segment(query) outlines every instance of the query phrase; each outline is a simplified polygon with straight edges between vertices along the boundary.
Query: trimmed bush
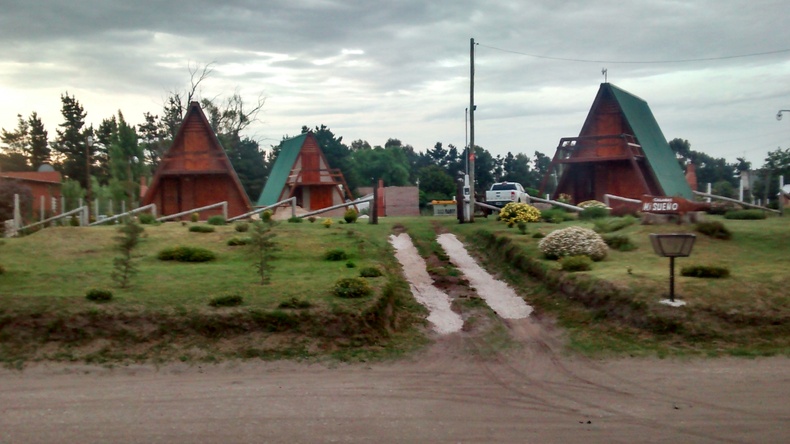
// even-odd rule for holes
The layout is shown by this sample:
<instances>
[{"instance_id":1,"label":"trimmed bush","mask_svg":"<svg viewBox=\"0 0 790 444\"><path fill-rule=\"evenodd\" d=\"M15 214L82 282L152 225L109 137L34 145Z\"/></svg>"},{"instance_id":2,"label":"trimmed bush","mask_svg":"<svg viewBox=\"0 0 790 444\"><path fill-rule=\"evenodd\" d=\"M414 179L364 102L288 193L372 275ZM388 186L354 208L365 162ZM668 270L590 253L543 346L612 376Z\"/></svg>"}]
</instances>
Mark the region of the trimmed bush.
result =
<instances>
[{"instance_id":1,"label":"trimmed bush","mask_svg":"<svg viewBox=\"0 0 790 444\"><path fill-rule=\"evenodd\" d=\"M610 216L610 210L606 207L592 206L586 208L579 213L579 220L591 220L605 218Z\"/></svg>"},{"instance_id":2,"label":"trimmed bush","mask_svg":"<svg viewBox=\"0 0 790 444\"><path fill-rule=\"evenodd\" d=\"M154 215L150 213L142 213L138 215L138 220L140 224L148 225L152 224L156 224L156 219Z\"/></svg>"},{"instance_id":3,"label":"trimmed bush","mask_svg":"<svg viewBox=\"0 0 790 444\"><path fill-rule=\"evenodd\" d=\"M563 271L572 272L584 271L588 271L592 269L592 260L587 256L568 256L560 259L559 262Z\"/></svg>"},{"instance_id":4,"label":"trimmed bush","mask_svg":"<svg viewBox=\"0 0 790 444\"><path fill-rule=\"evenodd\" d=\"M266 210L261 213L261 220L265 222L267 222L271 221L273 214L274 213L270 210Z\"/></svg>"},{"instance_id":5,"label":"trimmed bush","mask_svg":"<svg viewBox=\"0 0 790 444\"><path fill-rule=\"evenodd\" d=\"M499 218L510 226L512 227L519 222L538 222L541 217L540 211L536 208L528 204L511 202L503 207L499 214Z\"/></svg>"},{"instance_id":6,"label":"trimmed bush","mask_svg":"<svg viewBox=\"0 0 790 444\"><path fill-rule=\"evenodd\" d=\"M631 251L637 248L635 244L633 244L629 236L622 234L609 234L601 236L604 241L610 248L621 251Z\"/></svg>"},{"instance_id":7,"label":"trimmed bush","mask_svg":"<svg viewBox=\"0 0 790 444\"><path fill-rule=\"evenodd\" d=\"M346 262L346 267L349 268L356 268L356 264L352 261L351 262L350 260Z\"/></svg>"},{"instance_id":8,"label":"trimmed bush","mask_svg":"<svg viewBox=\"0 0 790 444\"><path fill-rule=\"evenodd\" d=\"M730 273L728 267L701 265L693 265L691 266L684 266L681 270L681 275L687 277L710 278L724 278L729 277Z\"/></svg>"},{"instance_id":9,"label":"trimmed bush","mask_svg":"<svg viewBox=\"0 0 790 444\"><path fill-rule=\"evenodd\" d=\"M329 249L324 254L324 259L331 261L339 261L348 259L348 255L344 250L340 249Z\"/></svg>"},{"instance_id":10,"label":"trimmed bush","mask_svg":"<svg viewBox=\"0 0 790 444\"><path fill-rule=\"evenodd\" d=\"M251 238L247 237L243 238L233 237L227 241L227 245L230 246L240 246L247 245L251 243Z\"/></svg>"},{"instance_id":11,"label":"trimmed bush","mask_svg":"<svg viewBox=\"0 0 790 444\"><path fill-rule=\"evenodd\" d=\"M303 221L303 219L299 217L295 216L291 216L287 221L289 223L302 223Z\"/></svg>"},{"instance_id":12,"label":"trimmed bush","mask_svg":"<svg viewBox=\"0 0 790 444\"><path fill-rule=\"evenodd\" d=\"M636 218L630 215L622 217L614 217L598 219L594 220L594 230L599 233L609 233L618 231L637 222Z\"/></svg>"},{"instance_id":13,"label":"trimmed bush","mask_svg":"<svg viewBox=\"0 0 790 444\"><path fill-rule=\"evenodd\" d=\"M324 227L329 228L330 228L333 223L332 219L328 218L322 222L322 223Z\"/></svg>"},{"instance_id":14,"label":"trimmed bush","mask_svg":"<svg viewBox=\"0 0 790 444\"><path fill-rule=\"evenodd\" d=\"M110 301L113 297L113 293L109 290L97 289L90 289L86 294L86 299L90 301L97 302L106 302Z\"/></svg>"},{"instance_id":15,"label":"trimmed bush","mask_svg":"<svg viewBox=\"0 0 790 444\"><path fill-rule=\"evenodd\" d=\"M212 216L207 219L207 223L210 225L219 226L225 225L226 221L224 217L220 215L216 215Z\"/></svg>"},{"instance_id":16,"label":"trimmed bush","mask_svg":"<svg viewBox=\"0 0 790 444\"><path fill-rule=\"evenodd\" d=\"M360 277L367 278L373 278L382 276L383 274L379 268L375 267L366 267L361 269L360 270Z\"/></svg>"},{"instance_id":17,"label":"trimmed bush","mask_svg":"<svg viewBox=\"0 0 790 444\"><path fill-rule=\"evenodd\" d=\"M338 280L334 286L332 291L335 296L343 298L360 298L372 295L373 289L365 279L358 277L353 278L345 278Z\"/></svg>"},{"instance_id":18,"label":"trimmed bush","mask_svg":"<svg viewBox=\"0 0 790 444\"><path fill-rule=\"evenodd\" d=\"M698 223L695 227L695 230L700 233L716 239L728 240L732 238L732 233L719 221L706 221Z\"/></svg>"},{"instance_id":19,"label":"trimmed bush","mask_svg":"<svg viewBox=\"0 0 790 444\"><path fill-rule=\"evenodd\" d=\"M199 221L199 213L195 212L191 214L190 218L191 222L193 222L194 223Z\"/></svg>"},{"instance_id":20,"label":"trimmed bush","mask_svg":"<svg viewBox=\"0 0 790 444\"><path fill-rule=\"evenodd\" d=\"M576 226L573 226L562 229L553 231L540 241L538 247L548 259L556 259L567 256L575 256L584 255L589 257L595 261L599 261L605 258L608 250L608 247L599 234L592 230Z\"/></svg>"},{"instance_id":21,"label":"trimmed bush","mask_svg":"<svg viewBox=\"0 0 790 444\"><path fill-rule=\"evenodd\" d=\"M766 215L764 211L756 209L749 209L747 210L741 210L727 211L724 215L725 219L738 220L761 220L766 218Z\"/></svg>"},{"instance_id":22,"label":"trimmed bush","mask_svg":"<svg viewBox=\"0 0 790 444\"><path fill-rule=\"evenodd\" d=\"M241 221L235 223L234 228L236 232L247 232L249 229L249 223L247 222Z\"/></svg>"},{"instance_id":23,"label":"trimmed bush","mask_svg":"<svg viewBox=\"0 0 790 444\"><path fill-rule=\"evenodd\" d=\"M168 248L160 251L157 256L159 260L167 261L171 260L181 262L206 262L216 259L216 254L209 250L197 247L178 246L176 247Z\"/></svg>"},{"instance_id":24,"label":"trimmed bush","mask_svg":"<svg viewBox=\"0 0 790 444\"><path fill-rule=\"evenodd\" d=\"M208 233L215 232L215 228L213 226L201 225L193 225L189 227L189 232Z\"/></svg>"},{"instance_id":25,"label":"trimmed bush","mask_svg":"<svg viewBox=\"0 0 790 444\"><path fill-rule=\"evenodd\" d=\"M227 307L238 306L243 303L243 297L234 293L233 295L229 295L219 296L215 297L210 300L208 305L214 307Z\"/></svg>"},{"instance_id":26,"label":"trimmed bush","mask_svg":"<svg viewBox=\"0 0 790 444\"><path fill-rule=\"evenodd\" d=\"M310 223L313 223L318 219L314 216L310 216L309 215L308 220Z\"/></svg>"},{"instance_id":27,"label":"trimmed bush","mask_svg":"<svg viewBox=\"0 0 790 444\"><path fill-rule=\"evenodd\" d=\"M354 208L350 208L345 211L345 212L343 217L346 223L355 223L358 217L358 213Z\"/></svg>"},{"instance_id":28,"label":"trimmed bush","mask_svg":"<svg viewBox=\"0 0 790 444\"><path fill-rule=\"evenodd\" d=\"M544 234L540 232L537 232L532 235L532 238L537 239L542 239L546 236Z\"/></svg>"},{"instance_id":29,"label":"trimmed bush","mask_svg":"<svg viewBox=\"0 0 790 444\"><path fill-rule=\"evenodd\" d=\"M527 223L523 221L519 221L517 224L519 231L522 235L527 234Z\"/></svg>"}]
</instances>

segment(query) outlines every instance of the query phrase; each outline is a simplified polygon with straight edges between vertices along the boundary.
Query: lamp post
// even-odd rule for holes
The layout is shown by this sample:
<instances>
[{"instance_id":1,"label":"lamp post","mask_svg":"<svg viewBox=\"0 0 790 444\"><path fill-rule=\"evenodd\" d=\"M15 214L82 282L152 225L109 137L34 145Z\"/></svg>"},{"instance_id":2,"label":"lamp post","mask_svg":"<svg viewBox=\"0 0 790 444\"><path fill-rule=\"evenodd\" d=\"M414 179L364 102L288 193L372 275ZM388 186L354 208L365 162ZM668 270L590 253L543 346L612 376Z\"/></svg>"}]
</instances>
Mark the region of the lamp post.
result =
<instances>
[{"instance_id":1,"label":"lamp post","mask_svg":"<svg viewBox=\"0 0 790 444\"><path fill-rule=\"evenodd\" d=\"M786 112L790 113L790 110L779 110L776 115L776 118L779 122L782 118L782 114Z\"/></svg>"},{"instance_id":2,"label":"lamp post","mask_svg":"<svg viewBox=\"0 0 790 444\"><path fill-rule=\"evenodd\" d=\"M86 138L86 197L88 212L88 218L90 222L91 189L91 178L90 173L91 155L90 151L93 144L93 138L90 134Z\"/></svg>"},{"instance_id":3,"label":"lamp post","mask_svg":"<svg viewBox=\"0 0 790 444\"><path fill-rule=\"evenodd\" d=\"M660 256L670 258L670 282L669 305L676 305L674 294L674 261L675 257L685 257L689 256L693 247L696 235L688 233L666 233L664 234L650 234L651 242L655 253ZM682 302L678 305L685 305Z\"/></svg>"}]
</instances>

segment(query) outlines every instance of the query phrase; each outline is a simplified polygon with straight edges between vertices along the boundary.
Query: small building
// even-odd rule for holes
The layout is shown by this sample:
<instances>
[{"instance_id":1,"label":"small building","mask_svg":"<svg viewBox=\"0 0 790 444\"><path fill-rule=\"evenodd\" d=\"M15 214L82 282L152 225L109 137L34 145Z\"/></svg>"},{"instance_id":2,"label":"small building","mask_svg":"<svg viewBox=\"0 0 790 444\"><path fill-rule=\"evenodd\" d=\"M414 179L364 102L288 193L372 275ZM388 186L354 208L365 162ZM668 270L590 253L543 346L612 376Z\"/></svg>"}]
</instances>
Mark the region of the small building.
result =
<instances>
[{"instance_id":1,"label":"small building","mask_svg":"<svg viewBox=\"0 0 790 444\"><path fill-rule=\"evenodd\" d=\"M606 194L635 199L640 199L643 195L666 196L678 196L692 200L693 194L682 169L661 130L646 101L609 83L602 83L578 137L562 138L541 185L541 194L553 188L552 198L556 199L562 194L569 196L573 204L589 200L603 201Z\"/></svg>"},{"instance_id":2,"label":"small building","mask_svg":"<svg viewBox=\"0 0 790 444\"><path fill-rule=\"evenodd\" d=\"M351 198L350 190L341 171L330 167L322 151L314 134L309 131L298 136L281 141L280 151L260 196L256 206L265 207L295 196L297 205L308 211L314 211L340 204ZM334 211L334 214L342 214L343 210Z\"/></svg>"},{"instance_id":3,"label":"small building","mask_svg":"<svg viewBox=\"0 0 790 444\"><path fill-rule=\"evenodd\" d=\"M171 146L163 156L152 180L142 199L142 205L156 204L158 213L163 216L175 214L226 201L229 218L248 212L251 207L250 202L226 153L216 136L198 102L191 102L188 108L182 124ZM202 219L221 214L223 210L217 208L201 212Z\"/></svg>"},{"instance_id":4,"label":"small building","mask_svg":"<svg viewBox=\"0 0 790 444\"><path fill-rule=\"evenodd\" d=\"M60 204L62 177L61 173L56 171L50 166L45 164L35 172L0 172L0 180L5 181L14 181L30 188L33 198L32 205L33 219L41 219L41 212L42 200L44 207L44 212L51 216L63 210L59 208Z\"/></svg>"}]
</instances>

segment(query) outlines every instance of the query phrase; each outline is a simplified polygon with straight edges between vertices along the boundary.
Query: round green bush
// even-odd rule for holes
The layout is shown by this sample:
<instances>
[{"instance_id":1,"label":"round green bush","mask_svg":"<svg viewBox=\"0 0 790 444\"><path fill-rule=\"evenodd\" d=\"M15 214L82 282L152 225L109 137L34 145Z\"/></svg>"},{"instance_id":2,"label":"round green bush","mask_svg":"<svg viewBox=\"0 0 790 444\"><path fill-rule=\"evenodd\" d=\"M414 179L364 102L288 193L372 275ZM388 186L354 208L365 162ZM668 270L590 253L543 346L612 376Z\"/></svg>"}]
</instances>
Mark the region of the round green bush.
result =
<instances>
[{"instance_id":1,"label":"round green bush","mask_svg":"<svg viewBox=\"0 0 790 444\"><path fill-rule=\"evenodd\" d=\"M148 225L157 223L156 222L156 218L153 214L149 213L142 213L138 215L138 217L139 223Z\"/></svg>"},{"instance_id":2,"label":"round green bush","mask_svg":"<svg viewBox=\"0 0 790 444\"><path fill-rule=\"evenodd\" d=\"M584 255L589 257L596 262L606 258L608 247L600 235L593 230L576 226L572 226L551 232L538 243L539 248L548 259L556 259L567 256L577 256Z\"/></svg>"},{"instance_id":3,"label":"round green bush","mask_svg":"<svg viewBox=\"0 0 790 444\"><path fill-rule=\"evenodd\" d=\"M355 223L358 217L358 213L354 208L350 208L345 211L345 212L343 217L346 223Z\"/></svg>"},{"instance_id":4,"label":"round green bush","mask_svg":"<svg viewBox=\"0 0 790 444\"><path fill-rule=\"evenodd\" d=\"M191 214L190 218L191 222L193 222L194 223L199 221L199 213L195 212Z\"/></svg>"},{"instance_id":5,"label":"round green bush","mask_svg":"<svg viewBox=\"0 0 790 444\"><path fill-rule=\"evenodd\" d=\"M303 219L299 217L295 216L291 216L287 221L289 223L302 223L303 221Z\"/></svg>"},{"instance_id":6,"label":"round green bush","mask_svg":"<svg viewBox=\"0 0 790 444\"><path fill-rule=\"evenodd\" d=\"M621 251L631 251L637 248L635 244L634 245L629 236L622 234L608 234L602 236L603 240L610 248Z\"/></svg>"},{"instance_id":7,"label":"round green bush","mask_svg":"<svg viewBox=\"0 0 790 444\"><path fill-rule=\"evenodd\" d=\"M234 228L236 232L247 232L249 229L249 223L242 221L235 223Z\"/></svg>"},{"instance_id":8,"label":"round green bush","mask_svg":"<svg viewBox=\"0 0 790 444\"><path fill-rule=\"evenodd\" d=\"M248 237L244 238L233 237L227 241L227 245L230 246L240 246L247 245L251 243L251 238Z\"/></svg>"},{"instance_id":9,"label":"round green bush","mask_svg":"<svg viewBox=\"0 0 790 444\"><path fill-rule=\"evenodd\" d=\"M369 283L365 279L357 277L352 278L343 278L337 281L333 288L333 295L344 298L360 298L368 296L372 294L373 290Z\"/></svg>"},{"instance_id":10,"label":"round green bush","mask_svg":"<svg viewBox=\"0 0 790 444\"><path fill-rule=\"evenodd\" d=\"M379 277L383 275L382 271L379 268L370 266L372 267L367 267L360 269L360 277L368 278L372 278Z\"/></svg>"},{"instance_id":11,"label":"round green bush","mask_svg":"<svg viewBox=\"0 0 790 444\"><path fill-rule=\"evenodd\" d=\"M110 301L113 297L113 293L109 290L95 289L90 289L86 294L86 299L90 301L97 302L106 302Z\"/></svg>"},{"instance_id":12,"label":"round green bush","mask_svg":"<svg viewBox=\"0 0 790 444\"><path fill-rule=\"evenodd\" d=\"M216 307L228 307L241 305L243 302L243 297L234 293L233 295L228 295L220 296L212 298L209 302L209 306Z\"/></svg>"},{"instance_id":13,"label":"round green bush","mask_svg":"<svg viewBox=\"0 0 790 444\"><path fill-rule=\"evenodd\" d=\"M215 229L213 226L201 225L193 225L189 227L189 231L191 232L206 233L210 233L215 231Z\"/></svg>"},{"instance_id":14,"label":"round green bush","mask_svg":"<svg viewBox=\"0 0 790 444\"><path fill-rule=\"evenodd\" d=\"M216 254L209 250L198 247L179 246L175 247L169 248L159 251L157 258L164 261L193 262L207 262L216 259Z\"/></svg>"},{"instance_id":15,"label":"round green bush","mask_svg":"<svg viewBox=\"0 0 790 444\"><path fill-rule=\"evenodd\" d=\"M324 254L324 259L331 261L339 261L348 259L348 255L344 250L340 249L329 249Z\"/></svg>"},{"instance_id":16,"label":"round green bush","mask_svg":"<svg viewBox=\"0 0 790 444\"><path fill-rule=\"evenodd\" d=\"M590 220L604 218L609 217L611 211L606 207L595 206L591 206L583 209L579 214L579 220Z\"/></svg>"},{"instance_id":17,"label":"round green bush","mask_svg":"<svg viewBox=\"0 0 790 444\"><path fill-rule=\"evenodd\" d=\"M592 260L587 256L566 256L559 260L562 270L569 272L588 271L592 269Z\"/></svg>"},{"instance_id":18,"label":"round green bush","mask_svg":"<svg viewBox=\"0 0 790 444\"><path fill-rule=\"evenodd\" d=\"M226 224L226 221L224 217L220 215L215 215L208 218L207 221L208 224L217 226L221 226Z\"/></svg>"}]
</instances>

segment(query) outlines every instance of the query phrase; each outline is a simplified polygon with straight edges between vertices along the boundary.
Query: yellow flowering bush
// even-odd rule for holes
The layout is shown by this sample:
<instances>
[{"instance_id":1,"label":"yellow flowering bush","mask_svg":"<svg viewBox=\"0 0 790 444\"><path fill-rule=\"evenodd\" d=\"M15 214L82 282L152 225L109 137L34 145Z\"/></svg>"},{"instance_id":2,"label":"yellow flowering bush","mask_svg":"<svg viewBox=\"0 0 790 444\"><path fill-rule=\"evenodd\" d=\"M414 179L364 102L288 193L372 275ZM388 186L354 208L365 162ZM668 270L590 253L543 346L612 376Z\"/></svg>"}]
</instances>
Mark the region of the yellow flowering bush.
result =
<instances>
[{"instance_id":1,"label":"yellow flowering bush","mask_svg":"<svg viewBox=\"0 0 790 444\"><path fill-rule=\"evenodd\" d=\"M511 202L503 207L499 214L500 220L504 221L511 227L520 222L538 222L541 218L540 210L528 204Z\"/></svg>"}]
</instances>

